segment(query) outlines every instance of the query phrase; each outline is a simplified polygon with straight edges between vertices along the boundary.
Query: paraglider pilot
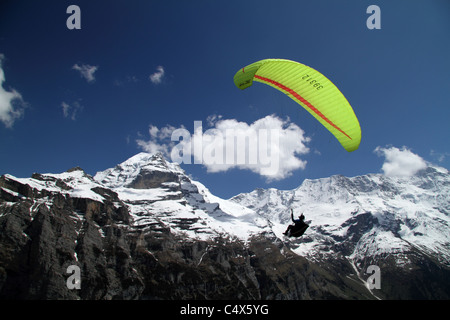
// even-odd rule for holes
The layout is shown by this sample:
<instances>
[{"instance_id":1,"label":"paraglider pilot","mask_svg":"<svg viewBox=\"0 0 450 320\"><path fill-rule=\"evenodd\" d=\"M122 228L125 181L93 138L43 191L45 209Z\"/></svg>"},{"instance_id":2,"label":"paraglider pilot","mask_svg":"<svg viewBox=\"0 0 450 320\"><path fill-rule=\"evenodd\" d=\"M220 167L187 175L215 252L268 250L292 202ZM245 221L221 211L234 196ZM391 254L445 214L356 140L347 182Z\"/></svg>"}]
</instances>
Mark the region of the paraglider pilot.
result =
<instances>
[{"instance_id":1,"label":"paraglider pilot","mask_svg":"<svg viewBox=\"0 0 450 320\"><path fill-rule=\"evenodd\" d=\"M289 225L287 229L284 233L284 235L292 235L294 231L295 232L301 229L307 229L304 227L308 226L304 221L305 217L303 214L303 212L299 217L299 219L294 219L293 213L293 209L291 207L291 218L294 223L294 225Z\"/></svg>"}]
</instances>

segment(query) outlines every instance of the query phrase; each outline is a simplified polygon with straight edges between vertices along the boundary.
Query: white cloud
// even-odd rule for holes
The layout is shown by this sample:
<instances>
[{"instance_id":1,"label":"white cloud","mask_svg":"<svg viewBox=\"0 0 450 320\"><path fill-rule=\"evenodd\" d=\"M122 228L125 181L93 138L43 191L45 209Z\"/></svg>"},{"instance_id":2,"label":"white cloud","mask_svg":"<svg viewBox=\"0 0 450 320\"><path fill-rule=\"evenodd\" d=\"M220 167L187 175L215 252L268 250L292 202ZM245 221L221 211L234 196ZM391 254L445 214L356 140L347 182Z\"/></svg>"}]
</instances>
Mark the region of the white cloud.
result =
<instances>
[{"instance_id":1,"label":"white cloud","mask_svg":"<svg viewBox=\"0 0 450 320\"><path fill-rule=\"evenodd\" d=\"M219 120L215 124L214 130L205 131L202 139L209 138L203 148L215 150L214 145L221 144L225 147L225 152L232 150L232 161L224 161L224 163L217 163L213 161L203 161L209 172L216 172L225 171L232 168L247 169L252 171L271 180L278 180L283 179L291 175L293 171L300 169L304 169L306 165L306 161L299 159L297 155L309 153L309 149L305 144L311 140L304 136L303 130L294 124L284 121L277 117L271 115L249 124L232 119ZM243 143L244 147L240 147L238 140L241 137L246 137L247 141ZM224 154L225 159L229 154ZM195 137L200 138L197 133ZM205 158L205 151L203 155Z\"/></svg>"},{"instance_id":2,"label":"white cloud","mask_svg":"<svg viewBox=\"0 0 450 320\"><path fill-rule=\"evenodd\" d=\"M161 83L165 73L163 66L158 66L156 69L157 71L149 76L150 81L155 84L159 84Z\"/></svg>"},{"instance_id":3,"label":"white cloud","mask_svg":"<svg viewBox=\"0 0 450 320\"><path fill-rule=\"evenodd\" d=\"M13 89L9 91L3 88L3 85L5 81L5 75L2 66L2 60L4 59L4 55L0 53L0 121L7 127L11 128L16 120L22 116L23 112L23 108L24 102L20 93Z\"/></svg>"},{"instance_id":4,"label":"white cloud","mask_svg":"<svg viewBox=\"0 0 450 320\"><path fill-rule=\"evenodd\" d=\"M76 120L78 114L83 108L80 104L80 103L76 101L69 105L68 103L64 102L61 103L62 111L63 109L63 114L65 118L69 118L72 120Z\"/></svg>"},{"instance_id":5,"label":"white cloud","mask_svg":"<svg viewBox=\"0 0 450 320\"><path fill-rule=\"evenodd\" d=\"M93 66L86 64L82 64L81 66L77 64L76 64L71 68L74 70L75 70L79 71L81 76L87 80L87 82L91 82L95 81L95 78L94 73L98 70L98 66Z\"/></svg>"},{"instance_id":6,"label":"white cloud","mask_svg":"<svg viewBox=\"0 0 450 320\"><path fill-rule=\"evenodd\" d=\"M374 151L379 155L385 157L385 162L383 163L382 170L386 176L413 176L419 171L427 167L426 161L416 154L412 152L405 147L399 149L395 147L391 147L387 148L377 147Z\"/></svg>"},{"instance_id":7,"label":"white cloud","mask_svg":"<svg viewBox=\"0 0 450 320\"><path fill-rule=\"evenodd\" d=\"M195 122L193 134L184 128L175 129L171 125L160 129L154 126L150 126L149 131L150 137L149 141L137 140L138 145L147 152L163 152L175 162L179 162L201 164L206 167L208 172L222 172L234 168L250 170L264 177L268 180L278 180L283 179L291 175L293 171L305 168L306 162L297 156L309 153L309 149L306 145L310 140L301 128L287 120L283 120L271 114L250 124L233 119L224 119L220 116L214 116L208 117L207 123L211 128L204 128L201 122Z\"/></svg>"},{"instance_id":8,"label":"white cloud","mask_svg":"<svg viewBox=\"0 0 450 320\"><path fill-rule=\"evenodd\" d=\"M222 115L218 115L214 114L209 116L208 116L206 120L208 125L208 126L213 127L217 121L221 120L223 117Z\"/></svg>"},{"instance_id":9,"label":"white cloud","mask_svg":"<svg viewBox=\"0 0 450 320\"><path fill-rule=\"evenodd\" d=\"M145 151L154 154L159 152L163 153L166 157L170 157L170 149L176 144L170 140L171 134L176 128L172 126L168 125L160 129L156 126L150 125L149 130L150 140L146 141L141 139L136 140L137 144Z\"/></svg>"}]
</instances>

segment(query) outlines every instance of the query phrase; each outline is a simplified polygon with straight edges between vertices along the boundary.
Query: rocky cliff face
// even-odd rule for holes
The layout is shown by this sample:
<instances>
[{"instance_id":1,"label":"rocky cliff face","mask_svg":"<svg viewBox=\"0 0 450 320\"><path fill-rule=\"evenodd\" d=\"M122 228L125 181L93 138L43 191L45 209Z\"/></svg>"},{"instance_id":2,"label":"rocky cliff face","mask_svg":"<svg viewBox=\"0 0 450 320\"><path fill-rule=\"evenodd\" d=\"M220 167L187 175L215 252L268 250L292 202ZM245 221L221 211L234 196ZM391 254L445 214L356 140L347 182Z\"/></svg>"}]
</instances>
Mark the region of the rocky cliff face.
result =
<instances>
[{"instance_id":1,"label":"rocky cliff face","mask_svg":"<svg viewBox=\"0 0 450 320\"><path fill-rule=\"evenodd\" d=\"M389 181L380 182L380 177L364 177L356 178L334 177L329 180L306 181L298 189L287 191L261 189L249 194L236 196L232 201L216 198L201 183L191 180L177 165L167 162L162 156L141 153L110 169L97 173L93 178L78 167L59 174L35 174L30 178L18 178L8 175L0 176L0 298L5 299L364 299L385 298L449 298L448 244L442 229L447 223L449 205L446 195L432 197L435 188L448 189L448 173L429 172L424 179L418 179L414 184L422 189L420 197L409 188L407 193L398 189L400 184ZM281 233L289 222L288 206L316 213L310 228L302 239L287 239ZM397 201L410 201L421 205L421 219L415 219L410 210L399 214L383 195L396 196ZM382 290L368 290L364 271L374 263L382 269ZM75 278L71 266L79 268L80 289L67 285ZM432 229L443 233L439 237L434 235L434 248L425 237ZM325 209L320 203L334 204ZM424 203L431 203L432 212ZM435 218L427 221L423 216Z\"/></svg>"},{"instance_id":2,"label":"rocky cliff face","mask_svg":"<svg viewBox=\"0 0 450 320\"><path fill-rule=\"evenodd\" d=\"M339 176L315 180L306 180L298 188L291 190L259 189L250 193L236 196L232 200L256 211L262 216L270 217L274 231L279 237L288 220L287 208L292 207L296 213L304 212L306 219L312 219L309 230L301 239L290 241L289 246L296 253L320 264L338 271L339 267L350 264L362 281L368 279L367 269L371 266L379 268L381 276L381 289L371 291L379 298L396 299L448 299L450 295L450 188L450 176L446 169L430 166L413 177L389 177L379 174L373 174L350 178Z\"/></svg>"}]
</instances>

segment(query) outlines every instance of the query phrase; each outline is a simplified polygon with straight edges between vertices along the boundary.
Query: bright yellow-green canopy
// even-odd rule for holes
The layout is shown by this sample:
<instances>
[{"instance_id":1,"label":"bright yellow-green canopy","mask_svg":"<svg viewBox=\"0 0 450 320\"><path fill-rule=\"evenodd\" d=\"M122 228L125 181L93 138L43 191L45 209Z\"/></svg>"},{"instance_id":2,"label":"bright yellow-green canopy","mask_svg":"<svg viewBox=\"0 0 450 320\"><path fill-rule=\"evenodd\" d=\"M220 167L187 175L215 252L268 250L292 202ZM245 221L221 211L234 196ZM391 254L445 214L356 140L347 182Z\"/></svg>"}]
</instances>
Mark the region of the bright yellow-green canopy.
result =
<instances>
[{"instance_id":1,"label":"bright yellow-green canopy","mask_svg":"<svg viewBox=\"0 0 450 320\"><path fill-rule=\"evenodd\" d=\"M332 133L346 150L350 152L358 149L361 139L361 131L359 123L351 106L344 96L332 82L319 72L305 65L294 61L281 59L266 59L251 64L239 70L234 77L234 82L238 88L244 89L252 85L253 81L261 82L271 86L281 91L286 94L309 112L324 126Z\"/></svg>"}]
</instances>

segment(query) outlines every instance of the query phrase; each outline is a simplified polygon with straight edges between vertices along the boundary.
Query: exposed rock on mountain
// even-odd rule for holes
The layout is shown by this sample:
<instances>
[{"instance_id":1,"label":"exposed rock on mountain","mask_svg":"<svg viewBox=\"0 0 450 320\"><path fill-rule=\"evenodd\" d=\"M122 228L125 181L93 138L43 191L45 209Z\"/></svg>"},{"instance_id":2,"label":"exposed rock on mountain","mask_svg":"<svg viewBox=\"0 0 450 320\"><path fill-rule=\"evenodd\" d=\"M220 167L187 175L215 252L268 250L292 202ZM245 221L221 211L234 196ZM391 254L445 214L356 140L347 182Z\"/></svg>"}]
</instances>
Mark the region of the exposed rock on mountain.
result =
<instances>
[{"instance_id":1,"label":"exposed rock on mountain","mask_svg":"<svg viewBox=\"0 0 450 320\"><path fill-rule=\"evenodd\" d=\"M337 176L326 179L307 180L298 188L290 191L260 189L225 200L213 196L204 185L189 178L178 165L168 162L159 154L153 155L141 153L114 167L98 173L93 178L78 167L59 174L33 174L31 178L18 178L8 175L0 176L0 298L7 299L360 299L391 298L450 298L449 279L449 176L446 170L431 167L412 179L388 178L377 174L351 178ZM289 206L297 213L303 211L312 221L307 233L301 239L289 239L281 235L289 221ZM381 289L368 290L365 271L369 265L377 265L381 271ZM80 289L68 285L76 275L69 266L79 267Z\"/></svg>"},{"instance_id":2,"label":"exposed rock on mountain","mask_svg":"<svg viewBox=\"0 0 450 320\"><path fill-rule=\"evenodd\" d=\"M370 277L366 273L369 266L374 265L381 269L381 289L372 291L379 298L422 299L430 298L437 299L448 298L450 291L450 238L449 195L450 177L446 169L431 166L412 177L389 177L379 174L373 174L351 178L339 176L315 180L306 180L297 188L293 190L258 189L250 193L236 196L232 200L256 211L261 215L271 220L275 234L279 236L290 218L286 213L288 206L298 213L302 212L312 221L307 233L301 239L290 241L290 248L298 254L323 265L351 265L362 280Z\"/></svg>"}]
</instances>

